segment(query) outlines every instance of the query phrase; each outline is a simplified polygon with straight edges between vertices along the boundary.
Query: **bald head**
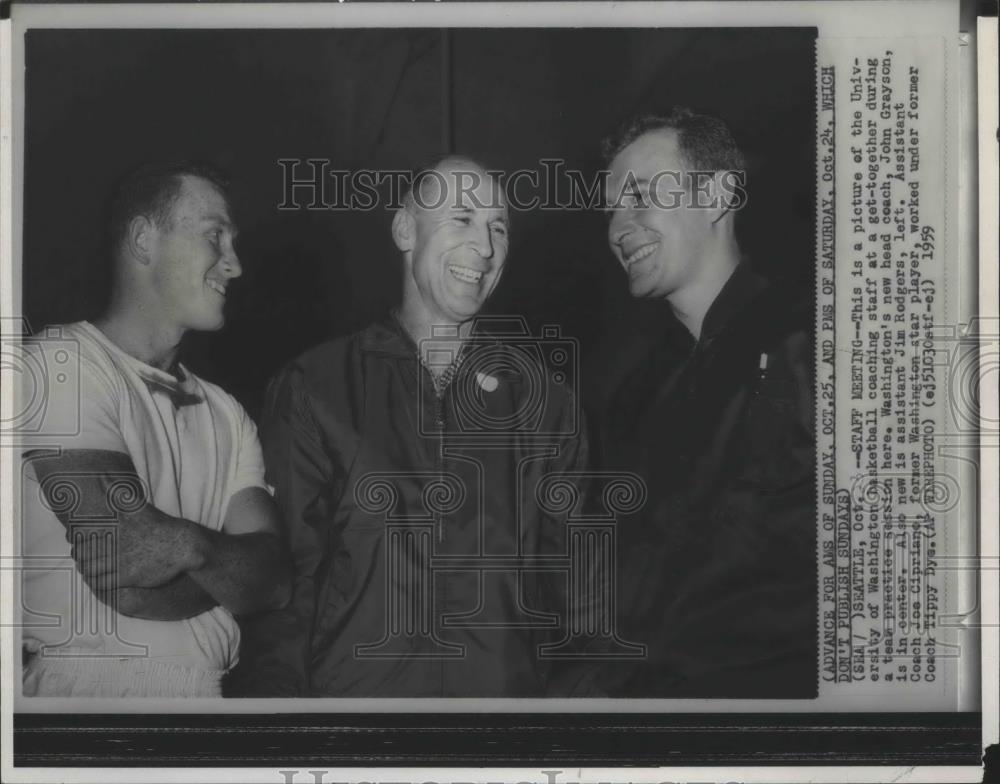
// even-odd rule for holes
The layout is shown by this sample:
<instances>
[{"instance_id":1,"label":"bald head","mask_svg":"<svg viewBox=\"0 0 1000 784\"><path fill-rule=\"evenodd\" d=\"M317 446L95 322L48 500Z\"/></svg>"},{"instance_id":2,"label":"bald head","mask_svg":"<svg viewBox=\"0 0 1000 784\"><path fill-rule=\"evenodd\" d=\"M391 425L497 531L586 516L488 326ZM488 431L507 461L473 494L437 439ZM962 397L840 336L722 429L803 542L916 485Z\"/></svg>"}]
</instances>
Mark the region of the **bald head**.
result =
<instances>
[{"instance_id":1,"label":"bald head","mask_svg":"<svg viewBox=\"0 0 1000 784\"><path fill-rule=\"evenodd\" d=\"M405 196L403 206L411 210L434 211L460 205L475 208L502 208L506 213L506 206L501 186L496 177L492 176L484 165L473 159L462 156L447 156L430 167L422 169L414 177L410 190Z\"/></svg>"}]
</instances>

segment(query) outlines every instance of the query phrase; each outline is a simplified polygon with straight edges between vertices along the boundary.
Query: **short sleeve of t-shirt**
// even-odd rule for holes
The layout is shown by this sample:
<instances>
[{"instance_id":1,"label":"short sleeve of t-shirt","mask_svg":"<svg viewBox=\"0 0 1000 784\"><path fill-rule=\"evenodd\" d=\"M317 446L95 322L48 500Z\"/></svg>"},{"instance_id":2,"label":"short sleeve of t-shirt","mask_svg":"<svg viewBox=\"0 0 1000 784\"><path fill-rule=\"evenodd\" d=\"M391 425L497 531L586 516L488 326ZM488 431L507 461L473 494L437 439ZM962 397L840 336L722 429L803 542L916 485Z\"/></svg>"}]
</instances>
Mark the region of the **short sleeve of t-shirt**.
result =
<instances>
[{"instance_id":1,"label":"short sleeve of t-shirt","mask_svg":"<svg viewBox=\"0 0 1000 784\"><path fill-rule=\"evenodd\" d=\"M271 492L271 488L265 483L263 454L256 426L244 409L234 399L233 404L237 407L238 417L238 436L236 460L236 465L230 497L240 490L250 487L259 487Z\"/></svg>"},{"instance_id":2,"label":"short sleeve of t-shirt","mask_svg":"<svg viewBox=\"0 0 1000 784\"><path fill-rule=\"evenodd\" d=\"M35 372L35 377L22 379L23 408L31 407L32 422L26 429L26 436L41 436L46 447L65 449L90 449L128 452L119 422L118 387L114 380L109 362L85 338L78 341L67 339L57 341L46 339L37 340L25 346Z\"/></svg>"}]
</instances>

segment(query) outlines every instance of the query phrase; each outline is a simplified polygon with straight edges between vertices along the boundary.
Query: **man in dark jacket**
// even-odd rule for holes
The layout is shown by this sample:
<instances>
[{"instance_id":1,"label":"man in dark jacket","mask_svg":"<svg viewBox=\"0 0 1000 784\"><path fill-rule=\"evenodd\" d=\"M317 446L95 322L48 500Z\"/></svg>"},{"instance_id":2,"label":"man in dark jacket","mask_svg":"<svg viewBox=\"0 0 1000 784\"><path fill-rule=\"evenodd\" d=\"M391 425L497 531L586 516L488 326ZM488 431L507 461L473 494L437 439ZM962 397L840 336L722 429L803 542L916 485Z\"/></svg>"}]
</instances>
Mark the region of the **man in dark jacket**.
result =
<instances>
[{"instance_id":1,"label":"man in dark jacket","mask_svg":"<svg viewBox=\"0 0 1000 784\"><path fill-rule=\"evenodd\" d=\"M400 308L364 330L310 350L283 370L270 385L263 427L267 473L283 515L298 569L291 607L248 626L237 693L259 696L392 697L516 697L542 694L547 683L538 645L551 640L561 612L557 573L538 566L565 552L565 521L543 513L534 495L543 476L583 467L586 451L572 392L545 357L556 344L522 335L500 341L476 328L474 321L502 274L508 249L508 213L497 183L476 162L452 157L424 173L394 217L391 234L403 257L403 299Z\"/></svg>"},{"instance_id":2,"label":"man in dark jacket","mask_svg":"<svg viewBox=\"0 0 1000 784\"><path fill-rule=\"evenodd\" d=\"M622 634L647 643L646 660L607 665L604 689L612 695L658 697L811 697L816 695L816 526L812 311L810 300L772 287L743 260L734 229L735 212L743 199L743 157L722 121L681 109L667 115L633 120L605 144L610 165L608 238L612 251L625 270L631 295L657 303L641 330L620 336L600 366L604 390L593 398L604 465L641 474L650 492L644 509L619 523L619 605Z\"/></svg>"}]
</instances>

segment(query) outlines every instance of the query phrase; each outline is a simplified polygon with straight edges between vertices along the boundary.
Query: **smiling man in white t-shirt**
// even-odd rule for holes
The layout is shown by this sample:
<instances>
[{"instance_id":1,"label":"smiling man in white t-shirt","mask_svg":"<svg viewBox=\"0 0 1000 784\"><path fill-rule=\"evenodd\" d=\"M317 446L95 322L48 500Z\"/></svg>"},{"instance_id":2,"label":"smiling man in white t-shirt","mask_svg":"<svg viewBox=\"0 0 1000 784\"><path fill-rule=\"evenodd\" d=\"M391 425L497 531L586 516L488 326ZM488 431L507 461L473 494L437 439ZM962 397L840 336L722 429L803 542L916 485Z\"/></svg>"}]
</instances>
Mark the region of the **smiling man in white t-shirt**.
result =
<instances>
[{"instance_id":1,"label":"smiling man in white t-shirt","mask_svg":"<svg viewBox=\"0 0 1000 784\"><path fill-rule=\"evenodd\" d=\"M231 395L192 374L177 360L181 340L187 332L221 329L228 284L241 274L225 181L211 168L189 164L144 167L123 180L112 203L110 223L115 265L111 303L101 318L58 327L59 341L39 340L29 347L40 367L53 368L58 360L48 354L79 346L79 384L49 384L46 409L56 411L79 406L79 426L57 438L40 427L38 440L54 448L27 451L23 474L21 552L31 561L52 565L25 571L22 604L51 622L26 624L23 633L25 696L149 697L219 697L222 676L238 661L239 631L233 616L283 606L290 592L288 559L267 485L255 425Z\"/></svg>"}]
</instances>

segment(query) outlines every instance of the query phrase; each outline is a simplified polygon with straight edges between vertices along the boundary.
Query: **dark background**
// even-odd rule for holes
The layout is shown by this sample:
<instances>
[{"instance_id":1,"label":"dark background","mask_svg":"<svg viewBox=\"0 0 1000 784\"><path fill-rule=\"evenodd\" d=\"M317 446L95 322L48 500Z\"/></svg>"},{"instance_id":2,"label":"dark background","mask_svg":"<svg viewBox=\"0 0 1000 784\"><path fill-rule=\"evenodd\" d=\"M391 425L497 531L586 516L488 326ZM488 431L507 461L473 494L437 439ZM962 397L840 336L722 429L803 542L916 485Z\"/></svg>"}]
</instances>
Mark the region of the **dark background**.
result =
<instances>
[{"instance_id":1,"label":"dark background","mask_svg":"<svg viewBox=\"0 0 1000 784\"><path fill-rule=\"evenodd\" d=\"M329 158L331 168L408 168L452 150L481 158L493 168L541 168L543 158L560 158L589 174L601 166L598 142L630 114L684 105L724 117L747 154L749 203L740 218L741 245L762 272L810 288L814 272L814 29L741 29L724 30L556 29L185 31L32 30L26 34L24 309L32 327L89 318L100 312L108 281L101 225L110 185L128 169L150 159L191 158L215 161L232 174L244 277L230 289L227 327L220 333L191 336L184 357L193 370L231 390L256 417L265 382L282 364L308 346L361 327L396 303L400 290L399 258L390 238L388 211L278 210L284 194L280 158ZM507 270L490 306L494 312L523 314L532 326L557 323L588 352L612 325L619 326L638 310L628 298L624 276L607 249L604 217L597 211L516 212Z\"/></svg>"}]
</instances>

